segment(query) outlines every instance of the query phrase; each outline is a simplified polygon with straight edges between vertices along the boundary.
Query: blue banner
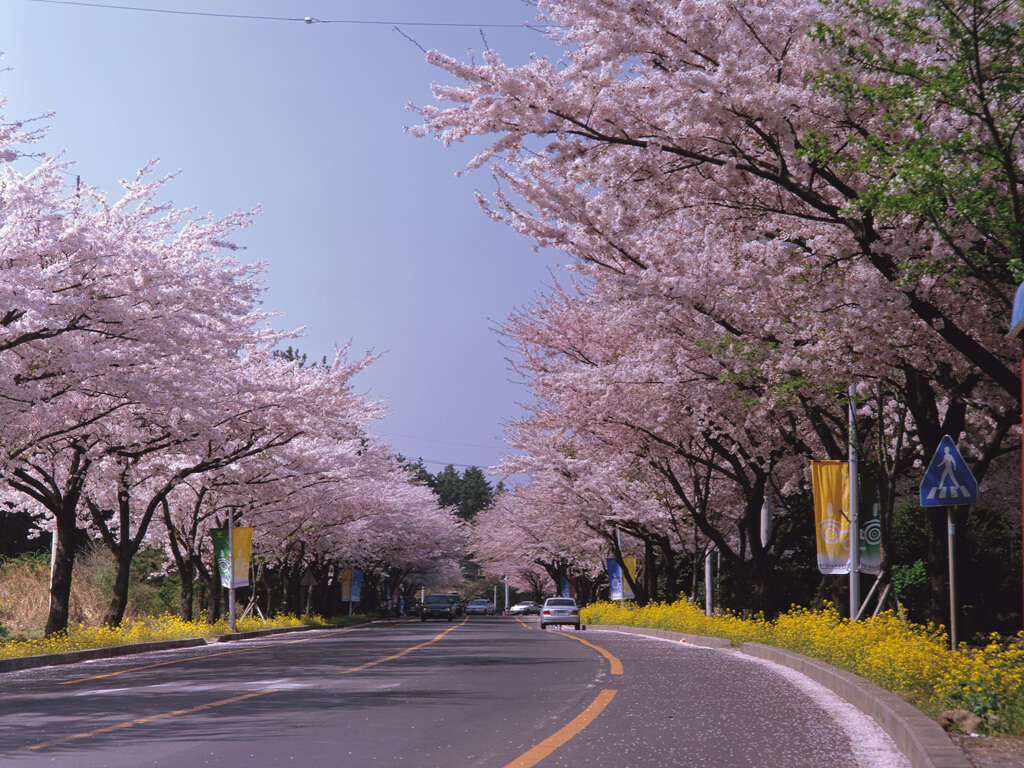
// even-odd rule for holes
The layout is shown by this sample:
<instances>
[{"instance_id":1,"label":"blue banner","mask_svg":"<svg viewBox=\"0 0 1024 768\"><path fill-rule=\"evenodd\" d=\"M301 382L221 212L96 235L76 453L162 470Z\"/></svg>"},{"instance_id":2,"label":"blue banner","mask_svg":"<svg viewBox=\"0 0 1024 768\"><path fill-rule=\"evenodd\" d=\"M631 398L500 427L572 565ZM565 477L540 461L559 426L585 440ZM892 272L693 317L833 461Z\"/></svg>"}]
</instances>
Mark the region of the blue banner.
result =
<instances>
[{"instance_id":1,"label":"blue banner","mask_svg":"<svg viewBox=\"0 0 1024 768\"><path fill-rule=\"evenodd\" d=\"M361 587L363 579L363 571L359 569L353 569L351 572L351 602L359 602L361 597Z\"/></svg>"},{"instance_id":2,"label":"blue banner","mask_svg":"<svg viewBox=\"0 0 1024 768\"><path fill-rule=\"evenodd\" d=\"M607 558L606 562L609 578L609 600L624 600L623 589L623 579L621 567L615 558Z\"/></svg>"}]
</instances>

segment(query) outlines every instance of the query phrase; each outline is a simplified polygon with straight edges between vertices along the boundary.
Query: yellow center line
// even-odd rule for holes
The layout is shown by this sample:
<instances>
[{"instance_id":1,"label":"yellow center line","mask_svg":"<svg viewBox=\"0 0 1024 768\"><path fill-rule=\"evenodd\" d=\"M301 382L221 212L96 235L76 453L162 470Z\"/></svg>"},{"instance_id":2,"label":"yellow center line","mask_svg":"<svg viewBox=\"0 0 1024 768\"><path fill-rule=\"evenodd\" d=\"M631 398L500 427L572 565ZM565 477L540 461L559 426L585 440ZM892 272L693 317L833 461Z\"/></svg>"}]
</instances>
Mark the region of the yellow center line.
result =
<instances>
[{"instance_id":1,"label":"yellow center line","mask_svg":"<svg viewBox=\"0 0 1024 768\"><path fill-rule=\"evenodd\" d=\"M185 709L181 709L139 718L84 732L77 733L49 741L25 747L26 750L40 750L55 745L88 738L134 726L172 717L188 714L229 704L275 692L276 689L269 688L236 696L208 703Z\"/></svg>"},{"instance_id":2,"label":"yellow center line","mask_svg":"<svg viewBox=\"0 0 1024 768\"><path fill-rule=\"evenodd\" d=\"M574 737L595 719L604 710L614 697L617 692L613 689L604 689L588 707L565 726L526 752L504 766L504 768L532 768Z\"/></svg>"},{"instance_id":3,"label":"yellow center line","mask_svg":"<svg viewBox=\"0 0 1024 768\"><path fill-rule=\"evenodd\" d=\"M597 651L609 661L610 667L610 673L614 675L623 675L623 670L622 662L615 656L605 649L583 639L575 635L566 635ZM526 624L517 615L516 619L524 628L531 629L530 625ZM558 634L563 635L560 631Z\"/></svg>"},{"instance_id":4,"label":"yellow center line","mask_svg":"<svg viewBox=\"0 0 1024 768\"><path fill-rule=\"evenodd\" d=\"M623 666L621 661L611 653L605 649L581 638L573 634L569 635L562 633L557 634L566 636L579 642L595 650L607 659L610 665L610 673L613 675L623 675Z\"/></svg>"},{"instance_id":5,"label":"yellow center line","mask_svg":"<svg viewBox=\"0 0 1024 768\"><path fill-rule=\"evenodd\" d=\"M445 635L462 626L469 620L465 617L462 622L449 628L435 636L429 640L406 649L398 653L343 670L339 674L346 674L366 669L401 657L421 648L425 647L441 640Z\"/></svg>"},{"instance_id":6,"label":"yellow center line","mask_svg":"<svg viewBox=\"0 0 1024 768\"><path fill-rule=\"evenodd\" d=\"M235 649L169 660L131 667L116 671L62 681L59 685L71 685L120 675L164 666L208 659L222 656L257 651L267 646L256 646L245 648ZM291 644L358 631L365 627L357 627L289 641L282 644Z\"/></svg>"},{"instance_id":7,"label":"yellow center line","mask_svg":"<svg viewBox=\"0 0 1024 768\"><path fill-rule=\"evenodd\" d=\"M89 731L74 734L24 747L16 751L30 750L35 751L59 744L92 737L159 720L193 713L276 692L279 689L267 688L257 691L239 695L192 707L165 712L121 722ZM351 674L396 659L441 640L449 633L465 624L467 619L434 636L429 640L407 648L397 653L356 666L342 670L337 674ZM196 659L241 652L240 650L233 650L196 658ZM145 669L173 662L162 663L133 668L134 669ZM66 682L78 682L108 675L99 675L92 678L83 678ZM355 629L332 632L331 635L343 634ZM286 644L291 644L302 641L296 639ZM113 674L119 674L133 670L129 669Z\"/></svg>"}]
</instances>

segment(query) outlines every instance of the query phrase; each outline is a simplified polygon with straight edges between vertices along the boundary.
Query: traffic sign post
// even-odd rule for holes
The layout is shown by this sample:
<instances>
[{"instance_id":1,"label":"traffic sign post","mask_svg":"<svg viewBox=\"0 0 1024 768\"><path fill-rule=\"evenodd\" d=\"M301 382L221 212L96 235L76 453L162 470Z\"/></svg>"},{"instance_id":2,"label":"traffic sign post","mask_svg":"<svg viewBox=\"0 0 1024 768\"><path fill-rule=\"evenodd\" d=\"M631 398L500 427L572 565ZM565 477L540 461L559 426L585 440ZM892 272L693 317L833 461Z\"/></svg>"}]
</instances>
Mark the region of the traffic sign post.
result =
<instances>
[{"instance_id":1,"label":"traffic sign post","mask_svg":"<svg viewBox=\"0 0 1024 768\"><path fill-rule=\"evenodd\" d=\"M953 506L968 505L978 502L977 482L950 436L944 435L930 463L920 486L920 503L922 507L945 507L947 519L947 541L949 576L950 624L950 641L952 650L957 647L957 604L955 554L955 522L953 516Z\"/></svg>"}]
</instances>

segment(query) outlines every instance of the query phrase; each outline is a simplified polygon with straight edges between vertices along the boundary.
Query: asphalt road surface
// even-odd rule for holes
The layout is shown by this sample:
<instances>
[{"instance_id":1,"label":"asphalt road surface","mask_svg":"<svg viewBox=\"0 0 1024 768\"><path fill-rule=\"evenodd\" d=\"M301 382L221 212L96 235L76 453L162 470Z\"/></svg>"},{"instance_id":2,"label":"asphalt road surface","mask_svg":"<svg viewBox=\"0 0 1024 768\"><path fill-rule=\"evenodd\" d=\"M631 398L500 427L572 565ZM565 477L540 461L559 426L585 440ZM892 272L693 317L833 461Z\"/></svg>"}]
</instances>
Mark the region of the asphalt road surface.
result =
<instances>
[{"instance_id":1,"label":"asphalt road surface","mask_svg":"<svg viewBox=\"0 0 1024 768\"><path fill-rule=\"evenodd\" d=\"M241 642L9 673L0 676L0 766L232 767L237 766L457 766L628 768L632 766L732 766L893 768L907 763L872 721L796 673L734 653L610 632L539 631L535 618L473 617L465 621L380 623L346 630L322 630Z\"/></svg>"}]
</instances>

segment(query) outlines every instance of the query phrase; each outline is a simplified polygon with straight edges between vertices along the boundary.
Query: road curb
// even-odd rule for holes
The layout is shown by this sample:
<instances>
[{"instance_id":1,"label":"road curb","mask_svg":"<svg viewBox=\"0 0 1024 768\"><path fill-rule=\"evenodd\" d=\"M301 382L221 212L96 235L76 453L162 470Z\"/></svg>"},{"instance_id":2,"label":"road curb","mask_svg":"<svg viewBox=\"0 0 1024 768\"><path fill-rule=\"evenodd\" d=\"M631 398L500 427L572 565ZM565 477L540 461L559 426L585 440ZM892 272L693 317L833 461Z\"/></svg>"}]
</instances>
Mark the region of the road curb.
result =
<instances>
[{"instance_id":1,"label":"road curb","mask_svg":"<svg viewBox=\"0 0 1024 768\"><path fill-rule=\"evenodd\" d=\"M936 722L901 697L859 676L826 663L791 651L758 643L748 642L737 648L743 653L794 669L829 689L875 720L882 729L888 734L911 763L912 768L973 768L963 751ZM658 629L615 625L590 625L596 629L606 629L667 639L675 639L698 645L716 648L732 647L731 641L721 638L698 636Z\"/></svg>"},{"instance_id":2,"label":"road curb","mask_svg":"<svg viewBox=\"0 0 1024 768\"><path fill-rule=\"evenodd\" d=\"M112 658L146 652L201 646L207 644L203 638L189 638L180 640L158 641L128 645L111 646L63 653L12 658L0 660L0 673L40 667L77 663L83 661L98 659Z\"/></svg>"},{"instance_id":3,"label":"road curb","mask_svg":"<svg viewBox=\"0 0 1024 768\"><path fill-rule=\"evenodd\" d=\"M299 631L304 631L320 629L336 629L343 625L305 625L301 626L272 628L261 630L253 630L245 632L236 632L209 638L207 642L211 643L229 642L246 639Z\"/></svg>"},{"instance_id":4,"label":"road curb","mask_svg":"<svg viewBox=\"0 0 1024 768\"><path fill-rule=\"evenodd\" d=\"M158 641L89 649L58 654L41 655L0 659L0 673L50 666L76 663L90 660L112 658L149 652L203 646L221 642L228 642L287 632L304 631L320 629L334 629L343 625L304 625L293 627L283 627L234 633L208 638L190 638L178 640Z\"/></svg>"}]
</instances>

